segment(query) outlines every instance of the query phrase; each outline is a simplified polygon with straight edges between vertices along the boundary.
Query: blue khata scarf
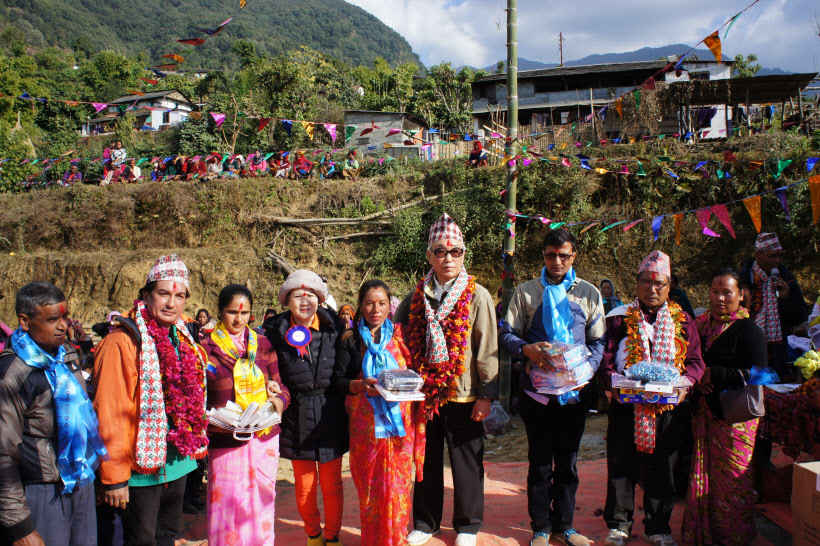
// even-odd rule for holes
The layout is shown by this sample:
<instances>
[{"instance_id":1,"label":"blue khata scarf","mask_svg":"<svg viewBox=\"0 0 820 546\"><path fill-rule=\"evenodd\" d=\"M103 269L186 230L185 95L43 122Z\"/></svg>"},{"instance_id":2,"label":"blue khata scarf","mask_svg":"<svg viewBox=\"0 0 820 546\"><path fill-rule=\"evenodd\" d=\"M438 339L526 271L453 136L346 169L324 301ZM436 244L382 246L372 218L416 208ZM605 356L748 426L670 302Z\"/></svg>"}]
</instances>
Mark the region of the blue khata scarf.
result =
<instances>
[{"instance_id":1,"label":"blue khata scarf","mask_svg":"<svg viewBox=\"0 0 820 546\"><path fill-rule=\"evenodd\" d=\"M567 296L567 291L576 280L575 269L571 267L560 284L551 284L548 280L546 273L546 267L543 267L540 282L544 286L542 308L542 321L550 342L574 343L572 328L574 320Z\"/></svg>"},{"instance_id":2,"label":"blue khata scarf","mask_svg":"<svg viewBox=\"0 0 820 546\"><path fill-rule=\"evenodd\" d=\"M394 327L392 323L388 318L382 326L380 343L376 345L373 340L370 330L363 319L358 322L358 330L364 344L366 351L363 356L362 369L364 378L377 377L382 370L400 368L395 358L386 348L393 336ZM400 402L389 402L380 396L368 396L367 398L374 410L375 438L402 437L406 434L401 413Z\"/></svg>"},{"instance_id":3,"label":"blue khata scarf","mask_svg":"<svg viewBox=\"0 0 820 546\"><path fill-rule=\"evenodd\" d=\"M14 351L28 366L44 370L46 376L53 393L53 397L56 410L58 437L58 464L64 488L62 494L68 494L94 482L95 470L102 460L109 460L109 455L98 433L98 420L91 403L77 379L64 362L66 351L64 345L58 349L57 356L53 357L39 347L23 329L19 328L12 333L11 342Z\"/></svg>"}]
</instances>

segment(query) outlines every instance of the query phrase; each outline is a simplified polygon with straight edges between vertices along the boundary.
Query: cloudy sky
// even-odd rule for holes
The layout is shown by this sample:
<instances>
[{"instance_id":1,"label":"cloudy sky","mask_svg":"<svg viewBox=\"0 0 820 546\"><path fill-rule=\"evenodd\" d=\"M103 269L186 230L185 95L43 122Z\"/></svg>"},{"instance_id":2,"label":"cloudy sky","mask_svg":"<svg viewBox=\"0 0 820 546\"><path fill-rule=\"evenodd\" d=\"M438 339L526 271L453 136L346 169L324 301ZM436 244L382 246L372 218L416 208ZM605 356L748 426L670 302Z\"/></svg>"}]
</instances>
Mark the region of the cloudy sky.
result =
<instances>
[{"instance_id":1,"label":"cloudy sky","mask_svg":"<svg viewBox=\"0 0 820 546\"><path fill-rule=\"evenodd\" d=\"M634 0L587 0L559 3L540 0L519 0L519 56L547 63L558 62L558 33L562 32L565 39L564 60L578 59L594 53L624 52L676 43L693 45L722 25L726 20L749 4L753 0L690 0L686 2ZM448 60L457 65L487 66L505 58L506 25L505 0L346 0L373 14L405 37L427 66ZM815 0L760 0L757 4L742 15L731 30L723 47L723 54L733 57L737 54L756 53L764 67L776 67L795 72L820 71L820 37L815 23L820 17L820 4Z\"/></svg>"}]
</instances>

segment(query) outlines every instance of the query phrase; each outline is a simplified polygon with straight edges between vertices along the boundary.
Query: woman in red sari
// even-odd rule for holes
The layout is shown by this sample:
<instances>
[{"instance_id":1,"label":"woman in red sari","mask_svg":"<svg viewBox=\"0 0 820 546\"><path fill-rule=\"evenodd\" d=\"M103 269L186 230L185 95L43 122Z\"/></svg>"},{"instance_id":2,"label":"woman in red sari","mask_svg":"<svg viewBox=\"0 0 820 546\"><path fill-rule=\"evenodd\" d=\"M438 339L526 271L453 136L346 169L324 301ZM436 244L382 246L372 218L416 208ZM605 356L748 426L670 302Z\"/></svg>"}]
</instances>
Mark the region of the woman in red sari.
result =
<instances>
[{"instance_id":1,"label":"woman in red sari","mask_svg":"<svg viewBox=\"0 0 820 546\"><path fill-rule=\"evenodd\" d=\"M390 290L381 280L372 280L363 284L359 291L357 319L352 328L344 333L337 354L336 368L334 372L335 385L339 392L346 394L346 408L349 415L350 443L350 470L359 495L362 545L385 546L407 545L406 534L411 511L414 456L414 444L416 429L411 402L386 402L374 387L378 373L383 369L405 369L410 356L398 326L394 326L387 317L390 311Z\"/></svg>"}]
</instances>

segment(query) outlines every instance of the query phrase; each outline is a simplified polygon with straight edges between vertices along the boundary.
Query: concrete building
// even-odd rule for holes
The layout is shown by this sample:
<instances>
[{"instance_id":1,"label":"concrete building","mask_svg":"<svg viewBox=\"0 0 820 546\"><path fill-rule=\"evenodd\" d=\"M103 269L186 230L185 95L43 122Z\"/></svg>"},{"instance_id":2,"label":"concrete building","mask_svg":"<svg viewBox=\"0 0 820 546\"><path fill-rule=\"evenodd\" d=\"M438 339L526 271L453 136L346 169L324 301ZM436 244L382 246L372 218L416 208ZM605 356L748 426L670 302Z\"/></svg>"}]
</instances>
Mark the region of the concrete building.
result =
<instances>
[{"instance_id":1,"label":"concrete building","mask_svg":"<svg viewBox=\"0 0 820 546\"><path fill-rule=\"evenodd\" d=\"M81 126L81 132L84 137L90 134L104 134L108 132L112 124L120 115L120 108L130 108L128 112L134 114L137 120L135 126L136 130L145 127L157 130L176 125L187 119L188 115L196 109L195 105L190 102L177 90L164 90L145 94L141 96L135 95L124 96L110 103L105 114L100 112L97 117L88 120Z\"/></svg>"},{"instance_id":2,"label":"concrete building","mask_svg":"<svg viewBox=\"0 0 820 546\"><path fill-rule=\"evenodd\" d=\"M422 156L421 146L427 141L428 124L422 119L405 112L353 111L345 111L345 126L355 125L356 129L346 146L353 148L357 148L361 154L367 155L368 153L385 152L394 157L400 157L405 155ZM375 126L379 127L363 134L363 132ZM339 137L345 138L342 132ZM390 145L385 149L385 144Z\"/></svg>"}]
</instances>

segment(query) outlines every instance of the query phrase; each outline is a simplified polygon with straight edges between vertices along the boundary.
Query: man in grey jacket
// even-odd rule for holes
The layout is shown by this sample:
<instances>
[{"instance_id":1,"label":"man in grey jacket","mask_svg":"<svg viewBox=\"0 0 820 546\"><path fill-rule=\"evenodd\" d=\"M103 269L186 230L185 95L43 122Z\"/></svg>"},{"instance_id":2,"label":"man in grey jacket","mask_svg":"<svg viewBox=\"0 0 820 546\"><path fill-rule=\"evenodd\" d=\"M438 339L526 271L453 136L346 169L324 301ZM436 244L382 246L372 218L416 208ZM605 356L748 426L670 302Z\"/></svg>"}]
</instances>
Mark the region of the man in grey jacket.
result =
<instances>
[{"instance_id":1,"label":"man in grey jacket","mask_svg":"<svg viewBox=\"0 0 820 546\"><path fill-rule=\"evenodd\" d=\"M0 544L19 546L96 546L94 470L107 453L98 435L96 417L87 396L78 353L66 340L68 321L65 296L59 288L47 282L32 282L17 293L16 306L20 327L14 331L6 347L0 355L0 463Z\"/></svg>"}]
</instances>

